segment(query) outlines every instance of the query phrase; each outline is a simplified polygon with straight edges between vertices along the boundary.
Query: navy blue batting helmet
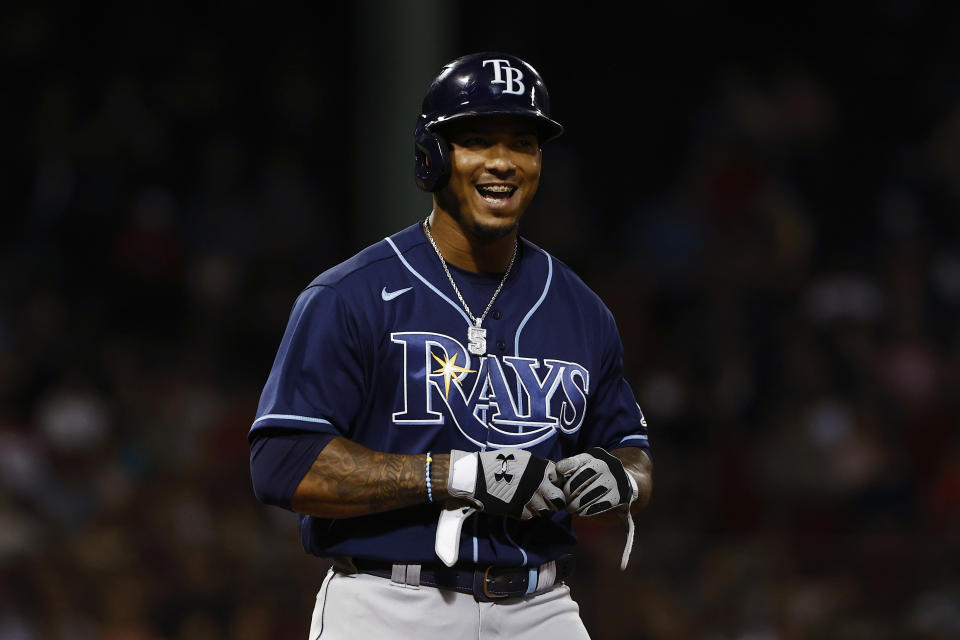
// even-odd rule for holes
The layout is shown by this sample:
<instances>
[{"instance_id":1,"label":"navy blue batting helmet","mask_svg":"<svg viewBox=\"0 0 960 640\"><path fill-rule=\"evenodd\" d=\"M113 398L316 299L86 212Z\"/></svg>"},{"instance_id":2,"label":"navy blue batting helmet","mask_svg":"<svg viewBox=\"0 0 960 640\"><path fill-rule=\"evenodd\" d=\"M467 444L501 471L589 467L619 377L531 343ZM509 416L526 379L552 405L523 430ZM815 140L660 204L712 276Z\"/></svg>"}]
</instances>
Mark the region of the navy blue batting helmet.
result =
<instances>
[{"instance_id":1,"label":"navy blue batting helmet","mask_svg":"<svg viewBox=\"0 0 960 640\"><path fill-rule=\"evenodd\" d=\"M503 114L518 115L533 118L537 122L541 143L551 140L563 133L563 126L549 117L549 94L538 72L529 64L517 57L502 53L484 52L464 56L447 64L433 81L424 99L414 134L415 144L415 179L420 188L430 192L442 189L449 179L450 167L447 142L441 134L444 124L466 117Z\"/></svg>"}]
</instances>

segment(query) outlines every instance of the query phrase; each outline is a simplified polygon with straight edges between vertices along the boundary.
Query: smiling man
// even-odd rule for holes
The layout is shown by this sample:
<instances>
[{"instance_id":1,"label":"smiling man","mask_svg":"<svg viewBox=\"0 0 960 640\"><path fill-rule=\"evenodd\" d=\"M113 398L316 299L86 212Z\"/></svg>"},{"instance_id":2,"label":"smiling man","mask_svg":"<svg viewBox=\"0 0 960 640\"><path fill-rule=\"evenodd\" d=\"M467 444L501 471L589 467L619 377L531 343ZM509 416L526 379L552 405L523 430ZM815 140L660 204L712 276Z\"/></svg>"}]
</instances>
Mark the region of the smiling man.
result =
<instances>
[{"instance_id":1,"label":"smiling man","mask_svg":"<svg viewBox=\"0 0 960 640\"><path fill-rule=\"evenodd\" d=\"M439 225L454 221L456 228L484 243L515 234L520 217L530 203L539 185L541 158L538 129L534 121L522 116L502 114L476 118L454 120L443 127L435 127L451 145L451 176L446 187L438 192L436 207L439 212L435 217ZM505 244L512 248L512 241ZM477 253L468 249L469 254Z\"/></svg>"},{"instance_id":2,"label":"smiling man","mask_svg":"<svg viewBox=\"0 0 960 640\"><path fill-rule=\"evenodd\" d=\"M608 308L564 265L519 235L519 224L539 185L543 145L564 130L550 117L548 92L536 70L518 57L482 52L449 62L429 88L414 132L416 184L434 195L430 215L317 277L297 299L249 434L254 489L260 500L299 512L302 544L309 553L335 560L319 591L309 638L527 639L549 637L556 640L588 638L564 580L572 574L575 543L570 516L595 517L626 523L627 539L620 566L625 568L632 543L632 513L648 503L652 485L646 422L622 373L622 345Z\"/></svg>"}]
</instances>

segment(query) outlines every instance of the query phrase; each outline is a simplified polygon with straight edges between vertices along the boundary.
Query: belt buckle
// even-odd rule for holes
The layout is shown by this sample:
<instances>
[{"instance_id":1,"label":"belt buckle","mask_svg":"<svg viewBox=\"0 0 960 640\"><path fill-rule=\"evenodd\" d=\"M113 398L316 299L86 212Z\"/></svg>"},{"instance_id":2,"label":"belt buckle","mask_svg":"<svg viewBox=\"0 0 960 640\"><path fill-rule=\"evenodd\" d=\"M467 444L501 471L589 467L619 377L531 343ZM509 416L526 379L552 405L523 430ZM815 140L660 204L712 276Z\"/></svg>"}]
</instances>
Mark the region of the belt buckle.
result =
<instances>
[{"instance_id":1,"label":"belt buckle","mask_svg":"<svg viewBox=\"0 0 960 640\"><path fill-rule=\"evenodd\" d=\"M494 565L489 565L484 572L483 583L483 593L486 597L494 599L510 597L513 594L505 593L490 593L488 586L492 580L489 576L490 571L496 568Z\"/></svg>"}]
</instances>

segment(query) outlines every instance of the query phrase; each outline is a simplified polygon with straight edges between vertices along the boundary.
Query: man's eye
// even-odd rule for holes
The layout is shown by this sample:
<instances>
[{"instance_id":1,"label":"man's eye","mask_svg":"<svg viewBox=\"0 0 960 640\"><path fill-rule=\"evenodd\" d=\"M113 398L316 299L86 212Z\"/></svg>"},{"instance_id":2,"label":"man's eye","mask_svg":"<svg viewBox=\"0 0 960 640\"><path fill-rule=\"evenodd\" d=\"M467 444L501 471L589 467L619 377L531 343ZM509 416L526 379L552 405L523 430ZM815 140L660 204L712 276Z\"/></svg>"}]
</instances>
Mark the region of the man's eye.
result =
<instances>
[{"instance_id":1,"label":"man's eye","mask_svg":"<svg viewBox=\"0 0 960 640\"><path fill-rule=\"evenodd\" d=\"M463 140L462 145L469 147L483 146L487 143L484 138L477 136L472 136L474 137L469 137Z\"/></svg>"}]
</instances>

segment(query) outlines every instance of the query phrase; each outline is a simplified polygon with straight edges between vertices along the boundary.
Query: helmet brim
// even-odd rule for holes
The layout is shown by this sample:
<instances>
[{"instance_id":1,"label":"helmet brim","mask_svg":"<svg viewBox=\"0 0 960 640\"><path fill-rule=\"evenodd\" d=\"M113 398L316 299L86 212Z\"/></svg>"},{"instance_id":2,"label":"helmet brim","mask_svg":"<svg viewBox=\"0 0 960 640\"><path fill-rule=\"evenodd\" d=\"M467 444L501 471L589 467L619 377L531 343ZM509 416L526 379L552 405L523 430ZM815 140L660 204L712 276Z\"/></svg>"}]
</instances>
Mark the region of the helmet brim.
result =
<instances>
[{"instance_id":1,"label":"helmet brim","mask_svg":"<svg viewBox=\"0 0 960 640\"><path fill-rule=\"evenodd\" d=\"M438 116L426 124L425 128L433 133L443 135L443 129L450 124L464 119L500 115L508 115L517 116L534 120L538 128L540 143L548 142L557 138L563 133L564 129L558 122L537 111L519 111L514 108L499 108L494 105L487 108L475 108L446 116Z\"/></svg>"}]
</instances>

